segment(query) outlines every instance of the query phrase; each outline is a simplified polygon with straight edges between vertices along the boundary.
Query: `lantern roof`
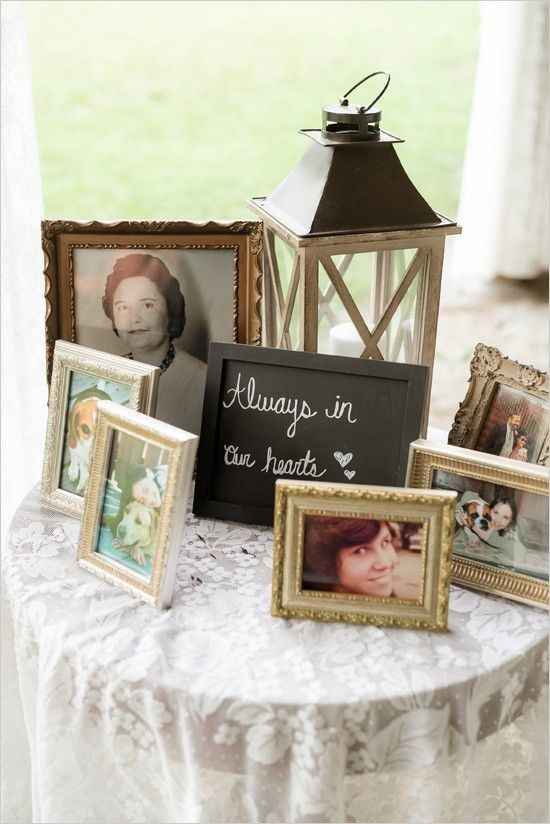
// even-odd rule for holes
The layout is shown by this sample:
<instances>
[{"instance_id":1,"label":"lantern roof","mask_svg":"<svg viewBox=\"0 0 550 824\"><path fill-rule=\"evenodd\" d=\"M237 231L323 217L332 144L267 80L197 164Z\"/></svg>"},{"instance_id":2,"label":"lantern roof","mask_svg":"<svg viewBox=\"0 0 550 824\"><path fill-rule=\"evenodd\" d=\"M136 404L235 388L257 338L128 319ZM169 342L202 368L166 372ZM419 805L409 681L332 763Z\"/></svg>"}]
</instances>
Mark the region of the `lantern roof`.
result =
<instances>
[{"instance_id":1,"label":"lantern roof","mask_svg":"<svg viewBox=\"0 0 550 824\"><path fill-rule=\"evenodd\" d=\"M437 214L412 183L400 161L393 144L404 141L380 128L381 112L372 108L389 85L389 75L382 91L368 107L351 105L347 97L358 85L381 72L377 72L358 82L338 103L324 107L322 129L304 129L300 132L313 140L298 164L267 198L251 200L254 209L278 222L299 237L449 227L457 224Z\"/></svg>"}]
</instances>

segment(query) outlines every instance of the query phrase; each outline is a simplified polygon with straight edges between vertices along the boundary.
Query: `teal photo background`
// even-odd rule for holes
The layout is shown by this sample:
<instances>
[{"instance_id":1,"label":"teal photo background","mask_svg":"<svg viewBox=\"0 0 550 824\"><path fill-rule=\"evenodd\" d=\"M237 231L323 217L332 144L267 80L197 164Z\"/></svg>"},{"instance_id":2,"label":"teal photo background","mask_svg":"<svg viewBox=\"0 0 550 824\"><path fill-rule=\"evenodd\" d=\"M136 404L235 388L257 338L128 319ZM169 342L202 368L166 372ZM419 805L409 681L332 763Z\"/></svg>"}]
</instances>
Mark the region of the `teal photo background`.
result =
<instances>
[{"instance_id":1,"label":"teal photo background","mask_svg":"<svg viewBox=\"0 0 550 824\"><path fill-rule=\"evenodd\" d=\"M151 471L160 494L161 506L156 510L159 516L164 498L168 456L167 451L140 438L117 430L113 436L110 455L108 463L100 517L100 526L96 548L96 552L130 571L146 581L151 579L155 556L157 548L153 540L153 551L142 566L132 558L128 550L114 545L118 525L122 518L125 506L134 499L132 491L134 473L137 467L142 467Z\"/></svg>"},{"instance_id":2,"label":"teal photo background","mask_svg":"<svg viewBox=\"0 0 550 824\"><path fill-rule=\"evenodd\" d=\"M152 560L141 566L122 550L118 549L113 546L113 534L111 530L108 526L104 525L100 528L96 552L114 561L140 576L145 580L150 580L152 572Z\"/></svg>"}]
</instances>

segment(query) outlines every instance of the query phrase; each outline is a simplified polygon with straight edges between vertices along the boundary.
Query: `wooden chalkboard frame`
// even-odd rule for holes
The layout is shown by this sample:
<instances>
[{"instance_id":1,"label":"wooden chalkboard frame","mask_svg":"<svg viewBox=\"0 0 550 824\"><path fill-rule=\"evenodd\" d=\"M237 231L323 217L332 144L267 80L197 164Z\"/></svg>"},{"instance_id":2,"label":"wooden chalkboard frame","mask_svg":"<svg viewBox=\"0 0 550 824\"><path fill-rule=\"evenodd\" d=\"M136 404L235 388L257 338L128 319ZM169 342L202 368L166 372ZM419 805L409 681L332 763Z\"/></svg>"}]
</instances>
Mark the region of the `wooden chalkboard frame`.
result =
<instances>
[{"instance_id":1,"label":"wooden chalkboard frame","mask_svg":"<svg viewBox=\"0 0 550 824\"><path fill-rule=\"evenodd\" d=\"M404 417L405 425L402 432L397 470L398 478L397 486L404 486L410 442L424 436L423 425L429 378L429 369L425 366L297 351L289 351L272 348L212 342L209 349L207 380L204 401L201 434L199 445L193 511L196 515L253 524L273 525L275 480L273 484L273 498L267 506L250 506L214 499L211 494L219 418L224 364L233 360L260 365L313 370L323 373L346 375L361 375L387 380L406 381L408 385Z\"/></svg>"}]
</instances>

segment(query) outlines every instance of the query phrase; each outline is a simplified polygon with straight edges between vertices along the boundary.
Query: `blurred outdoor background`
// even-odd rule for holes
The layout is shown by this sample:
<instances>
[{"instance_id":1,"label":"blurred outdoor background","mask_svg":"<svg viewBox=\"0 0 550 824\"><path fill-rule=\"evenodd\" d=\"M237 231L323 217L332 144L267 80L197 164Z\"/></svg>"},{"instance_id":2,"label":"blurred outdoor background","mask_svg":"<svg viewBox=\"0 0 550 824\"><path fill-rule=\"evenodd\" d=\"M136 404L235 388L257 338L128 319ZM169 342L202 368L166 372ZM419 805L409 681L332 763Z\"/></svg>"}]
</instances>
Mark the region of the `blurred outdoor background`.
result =
<instances>
[{"instance_id":1,"label":"blurred outdoor background","mask_svg":"<svg viewBox=\"0 0 550 824\"><path fill-rule=\"evenodd\" d=\"M321 105L335 101L363 75L379 69L391 72L392 82L381 102L383 128L407 140L397 148L407 172L434 209L451 217L457 216L479 45L480 3L474 2L215 2L54 1L26 3L45 215L72 219L177 218L194 220L252 218L245 205L249 196L269 194L297 162L306 149L306 139L297 133L300 128L320 126ZM498 346L506 355L547 368L546 284L539 279L522 282L494 280L479 298L477 282L462 279L459 274L443 291L430 423L447 429L466 390L468 364L477 341ZM374 85L354 94L360 102L368 103L380 88ZM502 140L504 136L483 134L479 140ZM479 199L485 195L480 178Z\"/></svg>"},{"instance_id":2,"label":"blurred outdoor background","mask_svg":"<svg viewBox=\"0 0 550 824\"><path fill-rule=\"evenodd\" d=\"M407 140L398 151L410 175L430 203L440 212L456 214L478 42L478 3L470 2L167 2L57 1L27 3L35 102L46 215L73 218L230 218L250 216L244 203L249 196L268 194L296 163L305 149L307 139L297 134L299 128L320 126L321 106L335 101L362 76L379 69L391 72L392 82L381 102L383 127ZM380 78L356 92L352 99L373 98L380 88Z\"/></svg>"}]
</instances>

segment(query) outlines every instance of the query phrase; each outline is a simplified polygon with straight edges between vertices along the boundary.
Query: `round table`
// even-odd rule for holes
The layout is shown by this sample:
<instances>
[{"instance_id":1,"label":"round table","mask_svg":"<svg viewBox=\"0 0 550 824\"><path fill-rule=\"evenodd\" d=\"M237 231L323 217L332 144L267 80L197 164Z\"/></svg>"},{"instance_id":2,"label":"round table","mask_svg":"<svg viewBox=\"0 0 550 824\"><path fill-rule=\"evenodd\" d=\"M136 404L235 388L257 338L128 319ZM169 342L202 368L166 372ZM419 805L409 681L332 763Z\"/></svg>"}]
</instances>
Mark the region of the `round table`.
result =
<instances>
[{"instance_id":1,"label":"round table","mask_svg":"<svg viewBox=\"0 0 550 824\"><path fill-rule=\"evenodd\" d=\"M11 526L4 562L4 582L14 621L17 668L31 757L34 822L117 824L124 822L430 821L544 821L547 815L544 709L548 662L548 618L544 611L458 588L452 588L448 634L274 619L270 615L272 530L189 516L178 560L176 589L172 609L160 612L76 566L79 521L41 508L37 489L23 501Z\"/></svg>"}]
</instances>

